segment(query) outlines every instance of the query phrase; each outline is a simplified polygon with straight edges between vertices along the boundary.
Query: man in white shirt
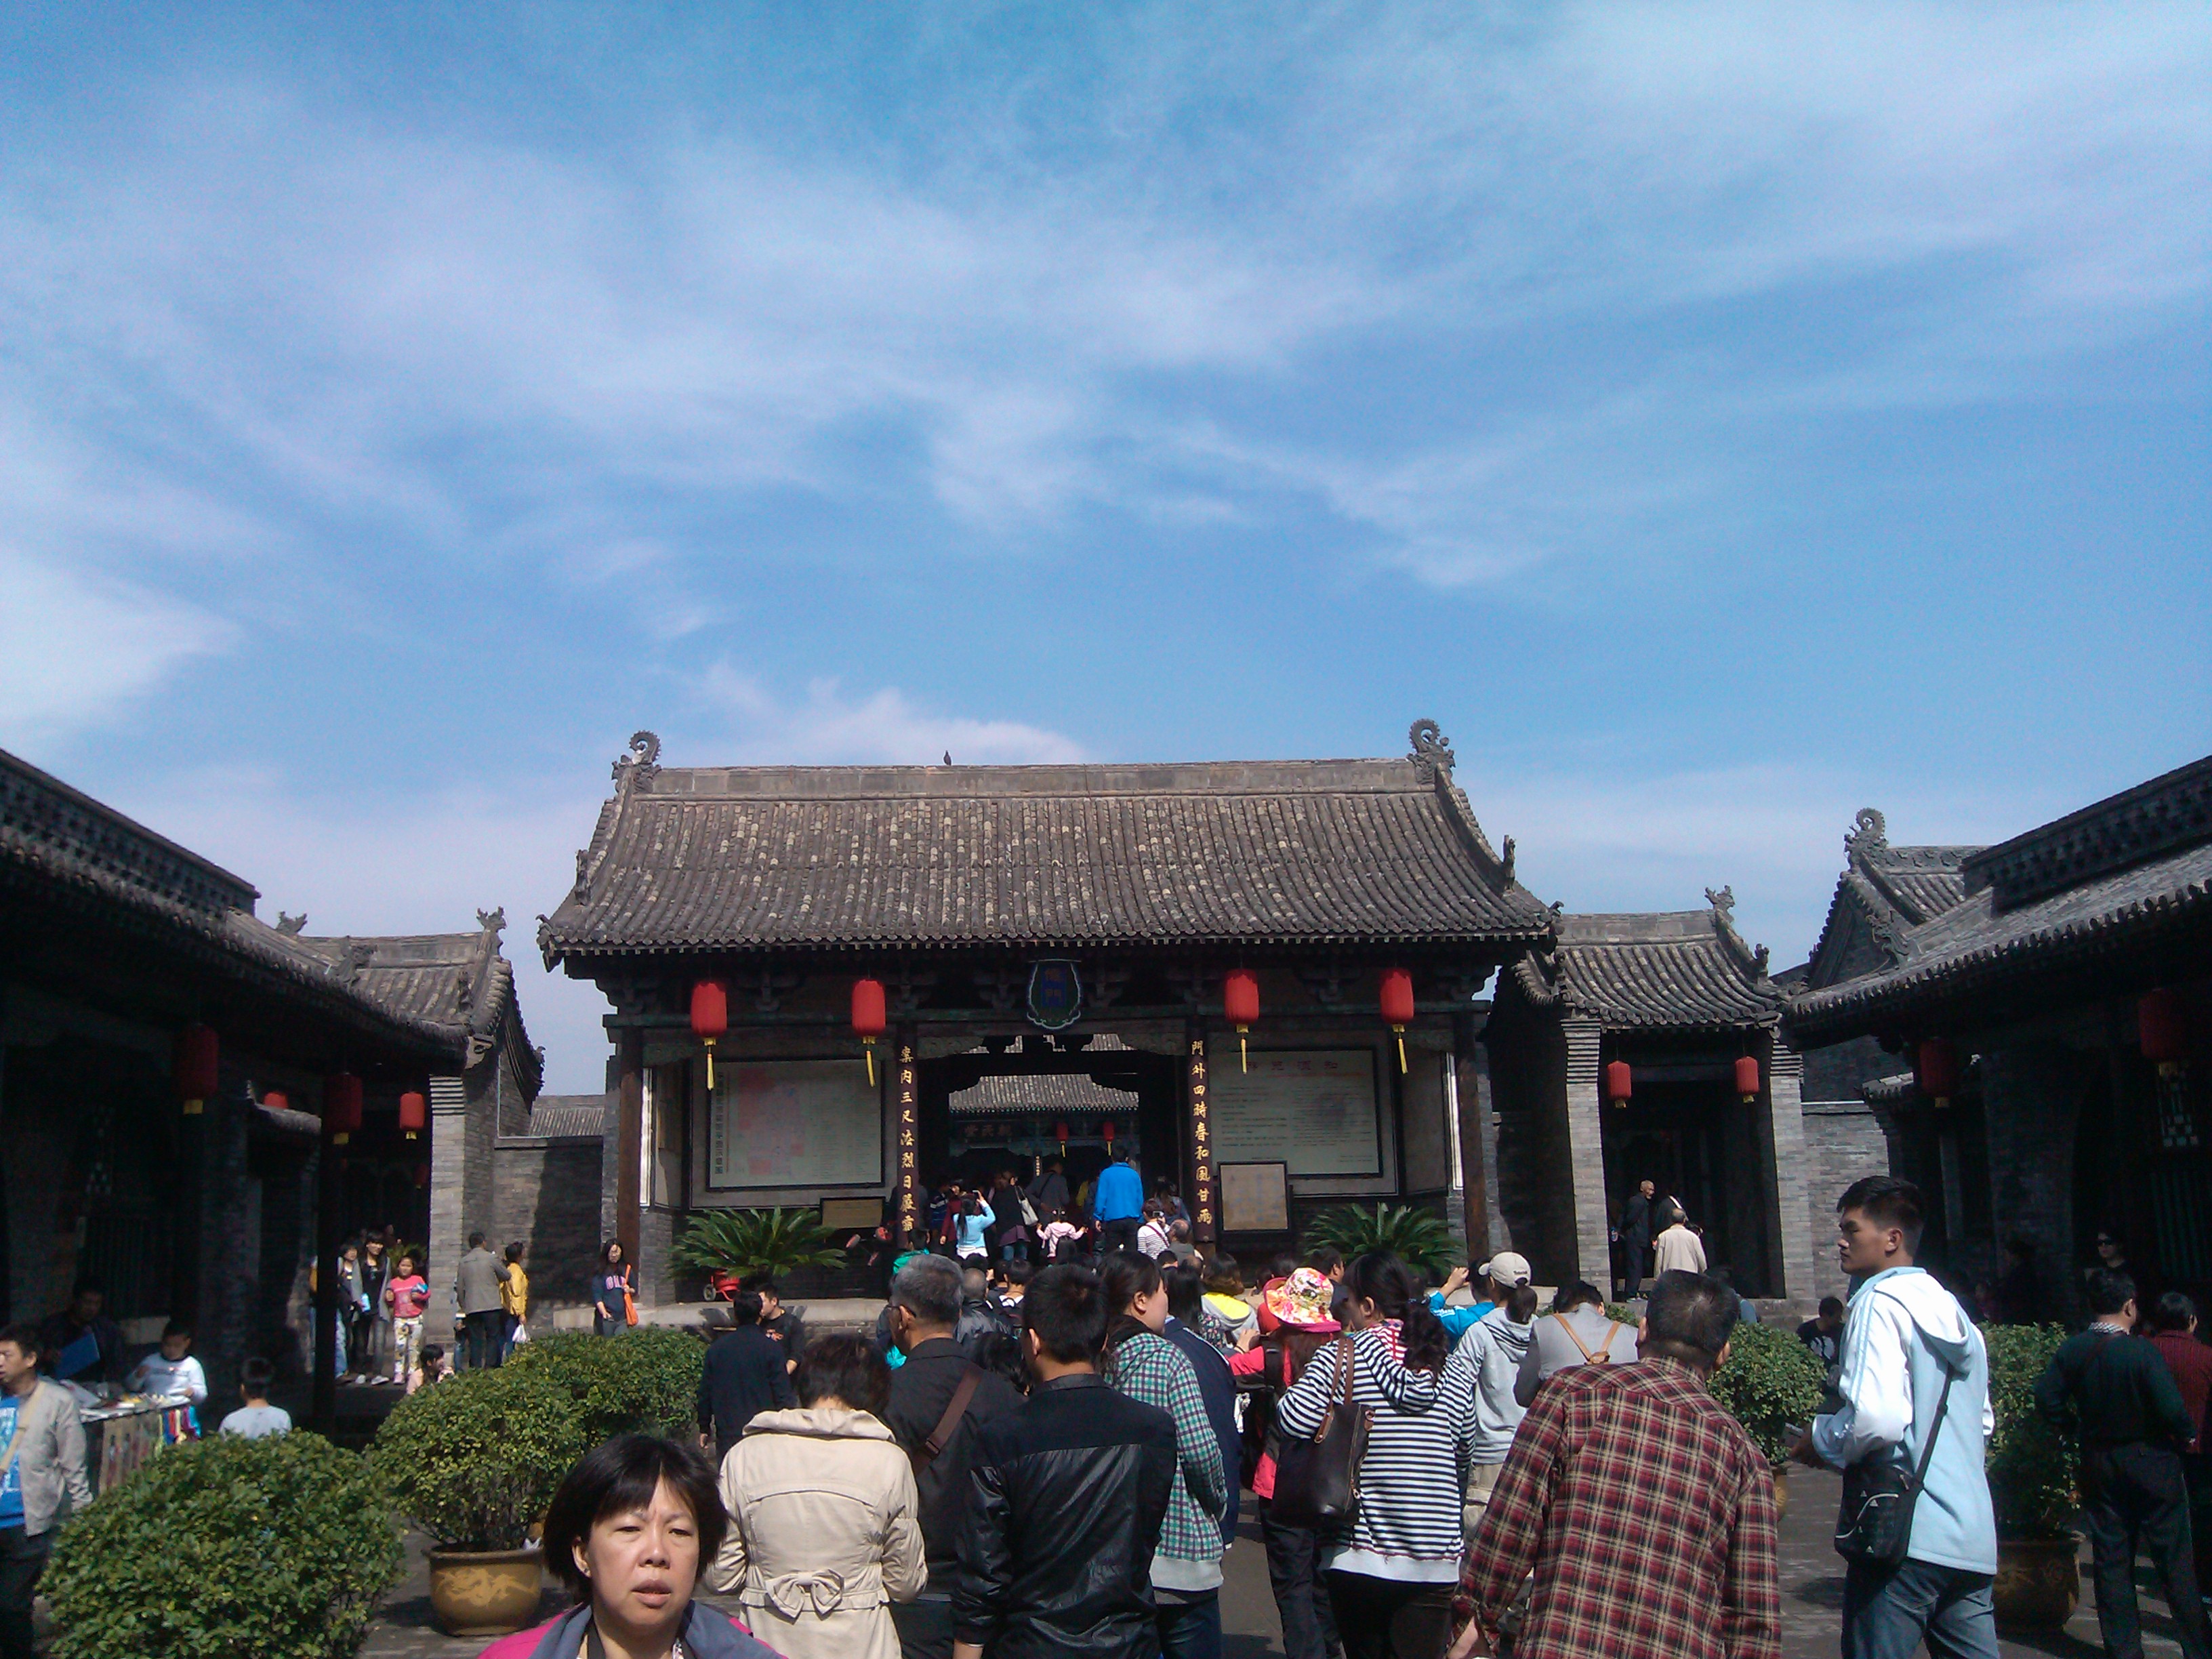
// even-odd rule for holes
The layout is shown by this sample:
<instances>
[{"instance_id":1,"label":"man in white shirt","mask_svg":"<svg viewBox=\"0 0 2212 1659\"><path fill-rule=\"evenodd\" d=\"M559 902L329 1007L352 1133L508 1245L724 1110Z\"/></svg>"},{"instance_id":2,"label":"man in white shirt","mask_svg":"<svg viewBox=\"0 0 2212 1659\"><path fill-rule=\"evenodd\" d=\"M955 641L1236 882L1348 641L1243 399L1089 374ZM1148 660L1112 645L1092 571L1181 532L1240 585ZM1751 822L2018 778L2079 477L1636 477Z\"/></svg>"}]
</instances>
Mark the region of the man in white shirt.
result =
<instances>
[{"instance_id":1,"label":"man in white shirt","mask_svg":"<svg viewBox=\"0 0 2212 1659\"><path fill-rule=\"evenodd\" d=\"M241 1366L240 1394L245 1404L224 1417L218 1431L251 1438L279 1436L289 1432L294 1425L288 1411L270 1405L267 1398L275 1370L268 1359L257 1357L246 1359Z\"/></svg>"}]
</instances>

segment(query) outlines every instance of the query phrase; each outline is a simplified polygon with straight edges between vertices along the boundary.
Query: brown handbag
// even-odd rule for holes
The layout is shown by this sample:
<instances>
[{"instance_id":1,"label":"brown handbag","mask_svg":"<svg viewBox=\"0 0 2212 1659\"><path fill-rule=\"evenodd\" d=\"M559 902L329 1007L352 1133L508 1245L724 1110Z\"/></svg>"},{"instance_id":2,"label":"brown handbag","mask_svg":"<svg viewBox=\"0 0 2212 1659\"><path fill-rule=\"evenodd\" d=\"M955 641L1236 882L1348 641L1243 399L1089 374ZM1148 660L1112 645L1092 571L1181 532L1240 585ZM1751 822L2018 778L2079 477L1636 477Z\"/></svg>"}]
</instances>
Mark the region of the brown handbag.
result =
<instances>
[{"instance_id":1,"label":"brown handbag","mask_svg":"<svg viewBox=\"0 0 2212 1659\"><path fill-rule=\"evenodd\" d=\"M1311 1440L1285 1438L1278 1461L1274 1493L1269 1516L1278 1524L1293 1527L1340 1528L1352 1522L1358 1510L1359 1471L1369 1437L1372 1408L1354 1404L1353 1396L1353 1339L1346 1334L1335 1345L1337 1397L1332 1400L1316 1432Z\"/></svg>"}]
</instances>

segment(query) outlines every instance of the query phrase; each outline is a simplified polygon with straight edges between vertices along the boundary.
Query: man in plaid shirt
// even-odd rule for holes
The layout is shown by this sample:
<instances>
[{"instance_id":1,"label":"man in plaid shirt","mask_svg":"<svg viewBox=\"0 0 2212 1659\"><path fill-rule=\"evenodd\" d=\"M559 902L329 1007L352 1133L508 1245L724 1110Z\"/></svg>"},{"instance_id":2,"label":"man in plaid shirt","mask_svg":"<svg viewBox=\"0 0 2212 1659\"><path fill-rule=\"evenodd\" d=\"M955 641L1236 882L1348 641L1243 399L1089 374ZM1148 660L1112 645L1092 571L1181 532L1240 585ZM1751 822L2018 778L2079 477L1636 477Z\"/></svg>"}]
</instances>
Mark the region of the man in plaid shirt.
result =
<instances>
[{"instance_id":1,"label":"man in plaid shirt","mask_svg":"<svg viewBox=\"0 0 2212 1659\"><path fill-rule=\"evenodd\" d=\"M1486 1626L1493 1631L1533 1571L1532 1595L1513 1650L1519 1659L1587 1659L1588 1656L1663 1655L1671 1659L1780 1659L1774 1508L1767 1462L1740 1425L1711 1397L1705 1381L1724 1358L1740 1306L1732 1289L1705 1275L1671 1270L1656 1281L1639 1332L1640 1359L1631 1365L1585 1364L1558 1374L1543 1386L1522 1425L1468 1554L1462 1589Z\"/></svg>"}]
</instances>

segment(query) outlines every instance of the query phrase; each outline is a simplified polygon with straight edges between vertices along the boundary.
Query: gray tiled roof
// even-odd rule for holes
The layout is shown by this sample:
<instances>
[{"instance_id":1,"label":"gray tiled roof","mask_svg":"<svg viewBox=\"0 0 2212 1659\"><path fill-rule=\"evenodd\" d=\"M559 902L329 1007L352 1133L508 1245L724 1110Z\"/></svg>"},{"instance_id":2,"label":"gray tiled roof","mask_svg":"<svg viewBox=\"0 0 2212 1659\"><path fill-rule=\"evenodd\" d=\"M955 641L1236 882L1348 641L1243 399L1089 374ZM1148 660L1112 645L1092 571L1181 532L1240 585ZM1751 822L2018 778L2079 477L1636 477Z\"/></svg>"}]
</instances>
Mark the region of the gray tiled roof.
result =
<instances>
[{"instance_id":1,"label":"gray tiled roof","mask_svg":"<svg viewBox=\"0 0 2212 1659\"><path fill-rule=\"evenodd\" d=\"M538 1137L603 1138L613 1108L613 1096L605 1093L593 1095L538 1095L532 1109L528 1133Z\"/></svg>"},{"instance_id":2,"label":"gray tiled roof","mask_svg":"<svg viewBox=\"0 0 2212 1659\"><path fill-rule=\"evenodd\" d=\"M1805 993L1790 1002L1791 1030L1823 1040L1850 1036L1947 998L2023 984L2042 975L2090 969L2114 973L2113 988L2126 989L2176 949L2212 952L2212 757L1970 857L1965 866L1970 892L1956 907L1901 935L1899 958L1881 969ZM2075 872L2071 883L2054 885L2054 869Z\"/></svg>"},{"instance_id":3,"label":"gray tiled roof","mask_svg":"<svg viewBox=\"0 0 2212 1659\"><path fill-rule=\"evenodd\" d=\"M955 1091L949 1097L950 1111L956 1116L994 1115L1126 1116L1136 1109L1137 1098L1133 1092L1107 1087L1082 1072L1028 1075L995 1075L985 1077L969 1088Z\"/></svg>"},{"instance_id":4,"label":"gray tiled roof","mask_svg":"<svg viewBox=\"0 0 2212 1659\"><path fill-rule=\"evenodd\" d=\"M462 1064L471 1065L483 1059L500 1039L501 1023L511 1015L514 1024L515 1048L524 1072L526 1094L537 1088L540 1062L527 1042L511 964L501 950L501 915L483 917L476 933L419 936L299 936L296 943L324 957L350 988L401 1018L441 1029L450 1036Z\"/></svg>"},{"instance_id":5,"label":"gray tiled roof","mask_svg":"<svg viewBox=\"0 0 2212 1659\"><path fill-rule=\"evenodd\" d=\"M1782 995L1765 974L1765 953L1747 948L1729 921L1725 902L1690 912L1561 915L1556 950L1532 953L1514 968L1516 988L1530 1002L1594 1018L1609 1030L1698 1030L1773 1024L1780 1012Z\"/></svg>"},{"instance_id":6,"label":"gray tiled roof","mask_svg":"<svg viewBox=\"0 0 2212 1659\"><path fill-rule=\"evenodd\" d=\"M1424 760L1044 767L661 769L627 766L584 854L574 889L540 930L549 963L566 955L791 946L1095 945L1159 941L1228 943L1525 942L1545 935L1551 919L1490 846L1446 768Z\"/></svg>"},{"instance_id":7,"label":"gray tiled roof","mask_svg":"<svg viewBox=\"0 0 2212 1659\"><path fill-rule=\"evenodd\" d=\"M1960 845L1893 846L1887 842L1884 814L1869 806L1861 809L1844 839L1846 859L1822 929L1802 976L1808 985L1828 985L1856 969L1849 963L1851 938L1856 934L1870 939L1875 950L1893 961L1899 958L1904 931L1930 921L1956 906L1966 896L1965 864L1980 848Z\"/></svg>"},{"instance_id":8,"label":"gray tiled roof","mask_svg":"<svg viewBox=\"0 0 2212 1659\"><path fill-rule=\"evenodd\" d=\"M335 975L328 959L252 914L258 896L252 885L9 753L0 751L0 891L13 890L34 901L116 920L185 949L234 978L277 987L355 1027L418 1054L435 1053L448 1036L434 1024L387 1007Z\"/></svg>"}]
</instances>

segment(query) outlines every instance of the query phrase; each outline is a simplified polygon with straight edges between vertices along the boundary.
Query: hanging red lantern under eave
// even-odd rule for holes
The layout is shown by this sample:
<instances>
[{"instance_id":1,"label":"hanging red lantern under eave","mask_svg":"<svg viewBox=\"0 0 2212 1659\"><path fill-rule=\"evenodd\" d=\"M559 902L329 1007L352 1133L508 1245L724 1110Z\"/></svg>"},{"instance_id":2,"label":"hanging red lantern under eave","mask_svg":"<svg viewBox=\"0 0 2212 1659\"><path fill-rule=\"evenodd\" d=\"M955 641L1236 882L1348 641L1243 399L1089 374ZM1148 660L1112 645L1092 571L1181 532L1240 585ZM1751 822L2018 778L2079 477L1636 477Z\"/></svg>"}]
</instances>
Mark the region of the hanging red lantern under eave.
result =
<instances>
[{"instance_id":1,"label":"hanging red lantern under eave","mask_svg":"<svg viewBox=\"0 0 2212 1659\"><path fill-rule=\"evenodd\" d=\"M176 1036L173 1053L173 1079L184 1115L201 1115L204 1101L216 1094L219 1086L220 1040L213 1028L196 1023L185 1026Z\"/></svg>"},{"instance_id":2,"label":"hanging red lantern under eave","mask_svg":"<svg viewBox=\"0 0 2212 1659\"><path fill-rule=\"evenodd\" d=\"M714 1051L717 1040L726 1033L728 1027L727 994L726 986L720 980L706 979L695 981L690 998L690 1025L694 1036L702 1043L706 1053L707 1085L710 1094L714 1088Z\"/></svg>"},{"instance_id":3,"label":"hanging red lantern under eave","mask_svg":"<svg viewBox=\"0 0 2212 1659\"><path fill-rule=\"evenodd\" d=\"M1734 1079L1735 1089L1741 1101L1747 1103L1753 1102L1759 1093L1760 1084L1759 1062L1754 1056L1746 1055L1738 1058L1734 1063Z\"/></svg>"},{"instance_id":4,"label":"hanging red lantern under eave","mask_svg":"<svg viewBox=\"0 0 2212 1659\"><path fill-rule=\"evenodd\" d=\"M1101 1127L1102 1136L1109 1160L1112 1154L1112 1146L1115 1135L1115 1125L1111 1119L1103 1121Z\"/></svg>"},{"instance_id":5,"label":"hanging red lantern under eave","mask_svg":"<svg viewBox=\"0 0 2212 1659\"><path fill-rule=\"evenodd\" d=\"M1224 980L1224 1016L1233 1025L1240 1039L1240 1070L1249 1073L1249 1059L1246 1039L1250 1028L1260 1018L1260 996L1256 975L1243 968L1232 969Z\"/></svg>"},{"instance_id":6,"label":"hanging red lantern under eave","mask_svg":"<svg viewBox=\"0 0 2212 1659\"><path fill-rule=\"evenodd\" d=\"M1064 1121L1054 1123L1054 1136L1059 1144L1060 1153L1065 1157L1069 1134L1068 1125Z\"/></svg>"},{"instance_id":7,"label":"hanging red lantern under eave","mask_svg":"<svg viewBox=\"0 0 2212 1659\"><path fill-rule=\"evenodd\" d=\"M2143 995L2137 1005L2140 1048L2145 1060L2155 1063L2161 1076L2172 1076L2182 1071L2189 1054L2189 1037L2185 1007L2179 994L2171 988L2159 988Z\"/></svg>"},{"instance_id":8,"label":"hanging red lantern under eave","mask_svg":"<svg viewBox=\"0 0 2212 1659\"><path fill-rule=\"evenodd\" d=\"M876 1042L887 1028L885 989L880 981L863 977L854 981L851 996L851 1024L855 1033L861 1038L866 1060L870 1087L876 1085L876 1073L873 1062Z\"/></svg>"},{"instance_id":9,"label":"hanging red lantern under eave","mask_svg":"<svg viewBox=\"0 0 2212 1659\"><path fill-rule=\"evenodd\" d=\"M427 1125L428 1103L426 1096L422 1091L410 1091L400 1094L398 1104L399 1124L406 1139L415 1139Z\"/></svg>"},{"instance_id":10,"label":"hanging red lantern under eave","mask_svg":"<svg viewBox=\"0 0 2212 1659\"><path fill-rule=\"evenodd\" d=\"M1606 1096L1609 1103L1617 1107L1626 1107L1632 1095L1632 1070L1626 1060L1615 1060L1605 1067Z\"/></svg>"},{"instance_id":11,"label":"hanging red lantern under eave","mask_svg":"<svg viewBox=\"0 0 2212 1659\"><path fill-rule=\"evenodd\" d=\"M363 1085L357 1075L342 1073L330 1075L325 1079L323 1124L334 1146L347 1146L352 1134L362 1127L363 1109Z\"/></svg>"},{"instance_id":12,"label":"hanging red lantern under eave","mask_svg":"<svg viewBox=\"0 0 2212 1659\"><path fill-rule=\"evenodd\" d=\"M1959 1092L1960 1071L1956 1048L1947 1038L1930 1038L1919 1042L1915 1052L1915 1081L1920 1091L1932 1098L1937 1109L1948 1109L1953 1097Z\"/></svg>"},{"instance_id":13,"label":"hanging red lantern under eave","mask_svg":"<svg viewBox=\"0 0 2212 1659\"><path fill-rule=\"evenodd\" d=\"M1380 978L1379 998L1382 1017L1395 1034L1401 1074L1408 1070L1403 1039L1404 1031L1416 1016L1413 982L1409 971L1401 968L1385 969Z\"/></svg>"}]
</instances>

